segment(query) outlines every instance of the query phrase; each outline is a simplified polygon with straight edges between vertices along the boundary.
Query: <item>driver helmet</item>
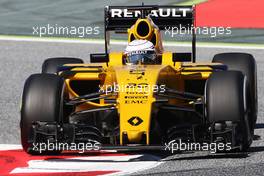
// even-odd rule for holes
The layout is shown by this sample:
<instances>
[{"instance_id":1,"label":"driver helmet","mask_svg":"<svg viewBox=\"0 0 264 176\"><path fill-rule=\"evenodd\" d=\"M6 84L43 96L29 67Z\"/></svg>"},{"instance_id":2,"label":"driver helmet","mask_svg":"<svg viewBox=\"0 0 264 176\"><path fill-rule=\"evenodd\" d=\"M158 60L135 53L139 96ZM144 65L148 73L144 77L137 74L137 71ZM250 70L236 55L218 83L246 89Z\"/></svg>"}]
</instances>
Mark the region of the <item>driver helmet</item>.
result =
<instances>
[{"instance_id":1,"label":"driver helmet","mask_svg":"<svg viewBox=\"0 0 264 176\"><path fill-rule=\"evenodd\" d=\"M157 60L157 55L155 47L152 42L151 42L147 40L133 40L133 41L129 43L125 50L126 57L125 59L125 63L128 64L134 65L137 64L156 64Z\"/></svg>"}]
</instances>

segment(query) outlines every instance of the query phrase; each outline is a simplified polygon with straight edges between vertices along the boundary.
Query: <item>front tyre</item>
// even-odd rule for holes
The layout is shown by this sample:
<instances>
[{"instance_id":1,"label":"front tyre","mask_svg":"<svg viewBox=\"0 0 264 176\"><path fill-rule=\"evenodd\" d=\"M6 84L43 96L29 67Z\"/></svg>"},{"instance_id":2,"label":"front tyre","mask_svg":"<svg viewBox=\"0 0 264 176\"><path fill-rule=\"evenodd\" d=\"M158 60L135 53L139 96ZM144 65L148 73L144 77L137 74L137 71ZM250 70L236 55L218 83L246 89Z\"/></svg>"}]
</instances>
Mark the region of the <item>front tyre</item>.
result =
<instances>
[{"instance_id":1,"label":"front tyre","mask_svg":"<svg viewBox=\"0 0 264 176\"><path fill-rule=\"evenodd\" d=\"M37 121L50 122L62 123L63 119L63 110L64 88L65 90L64 80L60 77L56 75L52 74L33 74L27 79L25 83L22 97L21 118L20 124L21 130L21 141L24 151L30 154L41 154L37 152L39 151L34 151L32 148L33 143L30 142L32 137L32 123ZM55 151L46 151L45 154L56 154L61 151L53 150Z\"/></svg>"},{"instance_id":2,"label":"front tyre","mask_svg":"<svg viewBox=\"0 0 264 176\"><path fill-rule=\"evenodd\" d=\"M231 124L231 127L235 126L233 133L232 131L233 146L239 146L242 151L246 151L252 143L252 135L250 131L248 115L248 95L249 91L248 84L246 77L239 71L224 71L212 73L206 83L205 92L205 114L209 123L212 124L223 124L224 127L227 124Z\"/></svg>"}]
</instances>

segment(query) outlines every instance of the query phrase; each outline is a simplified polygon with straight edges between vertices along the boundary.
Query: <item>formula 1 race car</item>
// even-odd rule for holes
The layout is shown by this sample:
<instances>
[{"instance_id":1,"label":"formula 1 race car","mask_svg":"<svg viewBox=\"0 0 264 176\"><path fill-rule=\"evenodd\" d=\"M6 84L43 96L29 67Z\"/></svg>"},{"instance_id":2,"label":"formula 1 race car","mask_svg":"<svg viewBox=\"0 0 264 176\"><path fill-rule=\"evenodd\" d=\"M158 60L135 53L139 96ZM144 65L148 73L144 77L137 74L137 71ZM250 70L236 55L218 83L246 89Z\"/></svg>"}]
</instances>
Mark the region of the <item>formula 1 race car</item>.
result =
<instances>
[{"instance_id":1,"label":"formula 1 race car","mask_svg":"<svg viewBox=\"0 0 264 176\"><path fill-rule=\"evenodd\" d=\"M90 54L90 63L84 65L83 60L76 58L50 58L45 60L42 66L42 73L31 75L25 82L22 99L21 114L21 138L23 149L30 154L38 154L42 153L35 146L39 143L77 143L98 143L100 149L153 149L161 148L172 141L204 143L229 143L232 151L247 151L252 143L257 116L257 86L256 63L254 58L251 54L243 53L222 53L215 55L210 63L196 63L195 31L192 36L192 52L186 53L175 53L164 51L160 32L170 27L187 26L194 25L195 8L191 6L143 6L109 6L105 8L105 53ZM128 33L128 45L125 52L109 52L110 35L113 31L117 33ZM45 153L59 153L63 150L55 147L51 150L45 149Z\"/></svg>"}]
</instances>

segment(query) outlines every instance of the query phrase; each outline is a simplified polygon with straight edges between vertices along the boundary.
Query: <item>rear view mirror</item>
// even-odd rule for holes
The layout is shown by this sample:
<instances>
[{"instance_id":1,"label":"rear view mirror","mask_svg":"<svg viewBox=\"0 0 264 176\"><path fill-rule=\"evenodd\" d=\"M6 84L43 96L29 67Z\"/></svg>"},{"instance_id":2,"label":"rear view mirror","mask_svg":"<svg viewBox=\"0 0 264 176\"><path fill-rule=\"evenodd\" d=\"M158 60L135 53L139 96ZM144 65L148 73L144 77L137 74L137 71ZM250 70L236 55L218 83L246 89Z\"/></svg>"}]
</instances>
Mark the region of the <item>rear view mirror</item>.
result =
<instances>
[{"instance_id":1,"label":"rear view mirror","mask_svg":"<svg viewBox=\"0 0 264 176\"><path fill-rule=\"evenodd\" d=\"M90 54L90 62L93 63L102 63L109 62L109 55L105 53L98 53L94 54Z\"/></svg>"},{"instance_id":2,"label":"rear view mirror","mask_svg":"<svg viewBox=\"0 0 264 176\"><path fill-rule=\"evenodd\" d=\"M173 61L174 62L188 62L192 61L192 53L173 53L173 59L172 57Z\"/></svg>"}]
</instances>

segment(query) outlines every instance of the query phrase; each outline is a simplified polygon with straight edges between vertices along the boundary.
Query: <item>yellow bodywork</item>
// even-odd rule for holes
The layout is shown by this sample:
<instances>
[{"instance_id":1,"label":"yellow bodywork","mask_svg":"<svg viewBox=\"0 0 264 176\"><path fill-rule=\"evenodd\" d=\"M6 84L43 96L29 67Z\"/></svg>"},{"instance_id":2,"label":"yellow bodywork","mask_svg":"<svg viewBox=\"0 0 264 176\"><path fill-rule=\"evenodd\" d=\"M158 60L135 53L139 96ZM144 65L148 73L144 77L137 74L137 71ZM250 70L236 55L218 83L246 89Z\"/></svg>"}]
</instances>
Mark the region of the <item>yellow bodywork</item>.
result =
<instances>
[{"instance_id":1,"label":"yellow bodywork","mask_svg":"<svg viewBox=\"0 0 264 176\"><path fill-rule=\"evenodd\" d=\"M156 100L154 95L153 88L158 85L166 85L166 87L172 88L181 91L185 90L184 80L207 80L213 70L210 66L219 64L215 63L197 63L177 62L173 62L171 52L164 52L162 46L160 34L158 29L150 19L139 19L128 31L128 41L131 41L131 35L133 34L136 39L144 39L151 40L152 36L156 35L157 42L155 44L156 49L160 52L161 64L157 65L127 65L123 64L123 60L124 54L121 52L113 52L109 54L109 63L75 64L68 64L64 66L75 66L70 70L76 73L66 78L65 80L67 89L71 98L79 97L78 93L73 90L70 83L72 80L89 81L98 81L98 88L117 85L125 89L126 90L119 90L112 98L116 99L116 103L110 105L114 105L117 109L120 121L120 144L123 145L123 135L126 134L130 143L137 143L142 139L143 133L146 137L145 144L149 145L149 139L151 119L151 113L156 110L154 104ZM76 108L77 111L99 107L110 106L102 99L98 102L86 102ZM145 36L141 36L137 34L137 26L142 21L147 23L150 29L149 33ZM190 106L189 104L180 100L172 99L167 103L174 104L181 104L184 106ZM137 125L132 125L128 121L132 118L134 124L137 124L139 120L135 117L139 117L142 121ZM139 88L145 87L149 87L148 92ZM86 67L87 66L99 66L94 68Z\"/></svg>"}]
</instances>

